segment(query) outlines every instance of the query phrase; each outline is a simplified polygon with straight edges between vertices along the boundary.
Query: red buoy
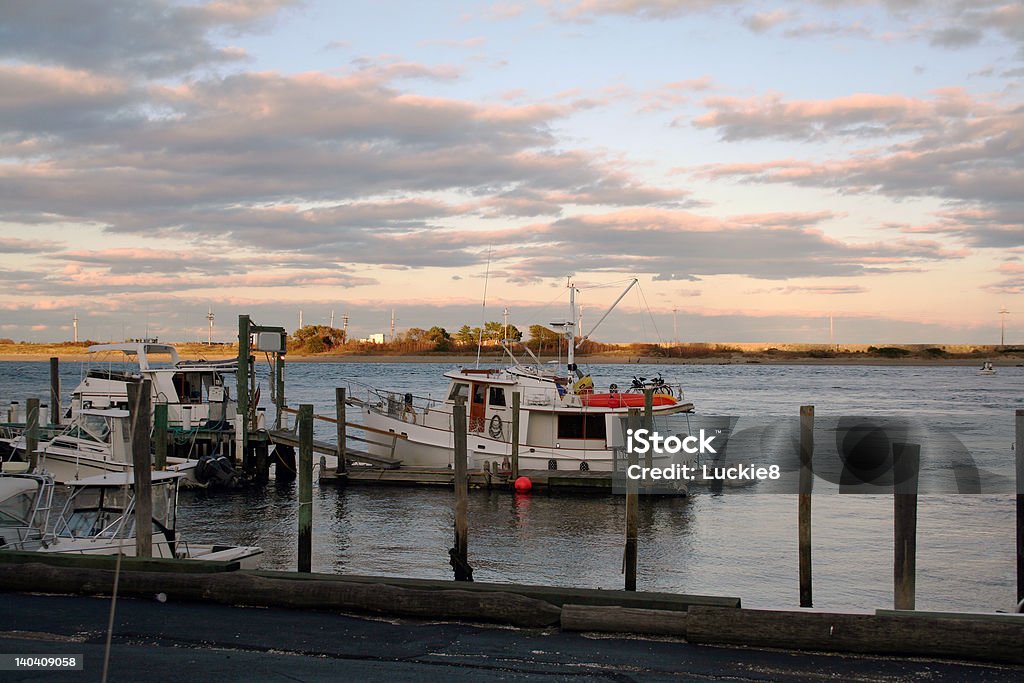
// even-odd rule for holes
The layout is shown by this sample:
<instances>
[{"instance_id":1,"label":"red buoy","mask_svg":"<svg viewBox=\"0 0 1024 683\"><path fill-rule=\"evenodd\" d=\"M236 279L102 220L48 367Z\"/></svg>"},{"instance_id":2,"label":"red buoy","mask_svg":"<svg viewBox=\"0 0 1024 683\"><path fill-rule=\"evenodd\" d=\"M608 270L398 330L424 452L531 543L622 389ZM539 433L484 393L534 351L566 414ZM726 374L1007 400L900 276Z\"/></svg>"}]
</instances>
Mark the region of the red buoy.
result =
<instances>
[{"instance_id":1,"label":"red buoy","mask_svg":"<svg viewBox=\"0 0 1024 683\"><path fill-rule=\"evenodd\" d=\"M521 476L514 481L514 487L516 492L527 492L531 490L532 486L532 482L527 476Z\"/></svg>"}]
</instances>

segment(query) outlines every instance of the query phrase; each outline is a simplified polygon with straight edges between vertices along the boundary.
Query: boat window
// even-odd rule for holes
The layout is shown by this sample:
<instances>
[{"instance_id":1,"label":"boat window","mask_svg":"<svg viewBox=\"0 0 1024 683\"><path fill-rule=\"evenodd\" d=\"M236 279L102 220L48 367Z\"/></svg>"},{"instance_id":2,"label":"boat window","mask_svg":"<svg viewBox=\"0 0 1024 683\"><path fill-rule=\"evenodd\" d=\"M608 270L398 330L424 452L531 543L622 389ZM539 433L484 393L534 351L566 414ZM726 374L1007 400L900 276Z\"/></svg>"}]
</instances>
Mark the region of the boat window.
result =
<instances>
[{"instance_id":1,"label":"boat window","mask_svg":"<svg viewBox=\"0 0 1024 683\"><path fill-rule=\"evenodd\" d=\"M0 526L22 526L27 525L30 519L35 500L35 492L24 492L15 495L3 501L0 505Z\"/></svg>"},{"instance_id":2,"label":"boat window","mask_svg":"<svg viewBox=\"0 0 1024 683\"><path fill-rule=\"evenodd\" d=\"M504 388L495 386L490 388L489 397L489 405L502 407L506 406L505 392Z\"/></svg>"},{"instance_id":3,"label":"boat window","mask_svg":"<svg viewBox=\"0 0 1024 683\"><path fill-rule=\"evenodd\" d=\"M606 439L606 433L604 415L597 414L595 415L558 415L558 438L563 439Z\"/></svg>"},{"instance_id":4,"label":"boat window","mask_svg":"<svg viewBox=\"0 0 1024 683\"><path fill-rule=\"evenodd\" d=\"M448 399L453 401L459 398L465 399L468 398L468 384L462 383L454 383L451 389Z\"/></svg>"},{"instance_id":5,"label":"boat window","mask_svg":"<svg viewBox=\"0 0 1024 683\"><path fill-rule=\"evenodd\" d=\"M480 384L476 384L474 387L473 404L484 404L486 396L486 385Z\"/></svg>"}]
</instances>

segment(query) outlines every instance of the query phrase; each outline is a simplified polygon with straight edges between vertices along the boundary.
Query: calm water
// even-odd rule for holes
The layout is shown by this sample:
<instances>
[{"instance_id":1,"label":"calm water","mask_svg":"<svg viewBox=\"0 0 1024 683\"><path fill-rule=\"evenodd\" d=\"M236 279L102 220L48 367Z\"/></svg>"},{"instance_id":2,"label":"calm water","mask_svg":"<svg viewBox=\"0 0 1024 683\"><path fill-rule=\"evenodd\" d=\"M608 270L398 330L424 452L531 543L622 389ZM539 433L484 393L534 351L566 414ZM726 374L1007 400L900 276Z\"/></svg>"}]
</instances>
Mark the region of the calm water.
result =
<instances>
[{"instance_id":1,"label":"calm water","mask_svg":"<svg viewBox=\"0 0 1024 683\"><path fill-rule=\"evenodd\" d=\"M700 414L797 416L801 404L815 404L820 419L830 415L899 415L952 431L967 447L982 470L1004 480L1013 476L1014 409L1024 407L1024 368L1000 368L996 377L979 377L973 367L768 366L593 366L598 387L659 371L683 385ZM640 589L739 596L751 607L796 607L798 603L795 496L758 493L757 486L715 494L699 488L687 499L641 499L638 585ZM624 505L622 498L531 495L475 491L470 493L470 559L476 579L601 588L621 588ZM452 541L452 492L443 490L329 489L314 490L314 571L451 578L447 553ZM1012 495L921 495L919 514L917 599L918 609L993 609L1010 607L1014 597L1014 503ZM813 559L815 607L863 610L892 606L892 497L853 495L814 496ZM265 568L295 568L296 492L292 485L270 483L264 490L237 492L182 492L178 526L192 540L258 544L265 549ZM447 364L361 364L293 363L287 369L288 404L313 403L320 414L333 414L333 388L355 380L399 391L441 397ZM47 391L47 363L0 363L0 406ZM81 364L62 364L65 394L79 381Z\"/></svg>"}]
</instances>

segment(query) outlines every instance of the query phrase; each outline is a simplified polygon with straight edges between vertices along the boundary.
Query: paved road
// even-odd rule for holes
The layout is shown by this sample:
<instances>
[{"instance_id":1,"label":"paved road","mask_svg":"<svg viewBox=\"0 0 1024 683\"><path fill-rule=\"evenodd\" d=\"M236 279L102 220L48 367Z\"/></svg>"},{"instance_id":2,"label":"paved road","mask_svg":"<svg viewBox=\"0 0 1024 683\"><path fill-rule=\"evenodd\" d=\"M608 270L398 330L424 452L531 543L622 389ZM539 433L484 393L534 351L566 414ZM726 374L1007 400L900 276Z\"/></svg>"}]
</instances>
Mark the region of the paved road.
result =
<instances>
[{"instance_id":1,"label":"paved road","mask_svg":"<svg viewBox=\"0 0 1024 683\"><path fill-rule=\"evenodd\" d=\"M377 620L320 612L122 599L117 604L110 670L110 681L346 681L560 681L779 681L1024 681L1024 667L988 666L919 660L804 654L773 651L695 646L675 641L593 637L557 631L526 631L459 624ZM110 599L12 594L0 594L0 654L85 654L84 672L0 672L0 681L29 680L100 681Z\"/></svg>"}]
</instances>

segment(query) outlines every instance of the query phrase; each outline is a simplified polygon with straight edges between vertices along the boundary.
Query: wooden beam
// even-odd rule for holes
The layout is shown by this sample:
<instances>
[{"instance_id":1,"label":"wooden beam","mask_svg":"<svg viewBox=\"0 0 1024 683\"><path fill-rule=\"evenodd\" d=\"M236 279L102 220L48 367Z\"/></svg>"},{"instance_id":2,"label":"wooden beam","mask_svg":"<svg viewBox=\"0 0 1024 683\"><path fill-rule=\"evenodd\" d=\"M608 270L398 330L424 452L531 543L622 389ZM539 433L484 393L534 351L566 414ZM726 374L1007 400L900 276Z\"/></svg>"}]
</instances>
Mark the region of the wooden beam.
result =
<instances>
[{"instance_id":1,"label":"wooden beam","mask_svg":"<svg viewBox=\"0 0 1024 683\"><path fill-rule=\"evenodd\" d=\"M335 390L336 404L336 425L337 451L338 453L336 471L339 474L344 474L346 470L346 460L347 456L346 449L346 431L347 427L346 404L346 388L340 387Z\"/></svg>"},{"instance_id":2,"label":"wooden beam","mask_svg":"<svg viewBox=\"0 0 1024 683\"><path fill-rule=\"evenodd\" d=\"M812 463L814 447L813 429L814 419L814 405L800 406L800 466L798 504L799 588L800 606L808 608L813 607L812 590L811 522L812 516L811 498L813 483Z\"/></svg>"},{"instance_id":3,"label":"wooden beam","mask_svg":"<svg viewBox=\"0 0 1024 683\"><path fill-rule=\"evenodd\" d=\"M450 552L450 560L456 581L472 581L472 569L468 562L468 488L467 469L468 445L466 407L463 401L457 400L453 408L455 515L454 546Z\"/></svg>"},{"instance_id":4,"label":"wooden beam","mask_svg":"<svg viewBox=\"0 0 1024 683\"><path fill-rule=\"evenodd\" d=\"M642 634L686 637L687 612L683 612L613 606L597 606L566 604L562 606L560 625L563 631L571 631Z\"/></svg>"},{"instance_id":5,"label":"wooden beam","mask_svg":"<svg viewBox=\"0 0 1024 683\"><path fill-rule=\"evenodd\" d=\"M313 450L313 406L309 404L300 405L298 428L299 426L299 462L298 475L299 483L298 496L299 500L298 521L298 572L311 572L312 548L312 472Z\"/></svg>"},{"instance_id":6,"label":"wooden beam","mask_svg":"<svg viewBox=\"0 0 1024 683\"><path fill-rule=\"evenodd\" d=\"M62 416L59 370L59 358L55 357L49 358L50 368L50 406L49 423L56 425L60 425Z\"/></svg>"},{"instance_id":7,"label":"wooden beam","mask_svg":"<svg viewBox=\"0 0 1024 683\"><path fill-rule=\"evenodd\" d=\"M29 460L31 472L36 472L38 467L39 457L38 449L39 443L39 402L38 398L30 398L26 400L26 418L25 435L26 451Z\"/></svg>"},{"instance_id":8,"label":"wooden beam","mask_svg":"<svg viewBox=\"0 0 1024 683\"><path fill-rule=\"evenodd\" d=\"M134 480L136 556L143 558L152 558L153 513L152 496L152 478L150 448L151 444L150 433L151 426L150 411L152 386L149 378L138 382L129 382L126 386L130 417L130 429Z\"/></svg>"},{"instance_id":9,"label":"wooden beam","mask_svg":"<svg viewBox=\"0 0 1024 683\"><path fill-rule=\"evenodd\" d=\"M894 608L898 610L915 610L916 570L917 499L920 446L916 444L893 443L894 475Z\"/></svg>"}]
</instances>

